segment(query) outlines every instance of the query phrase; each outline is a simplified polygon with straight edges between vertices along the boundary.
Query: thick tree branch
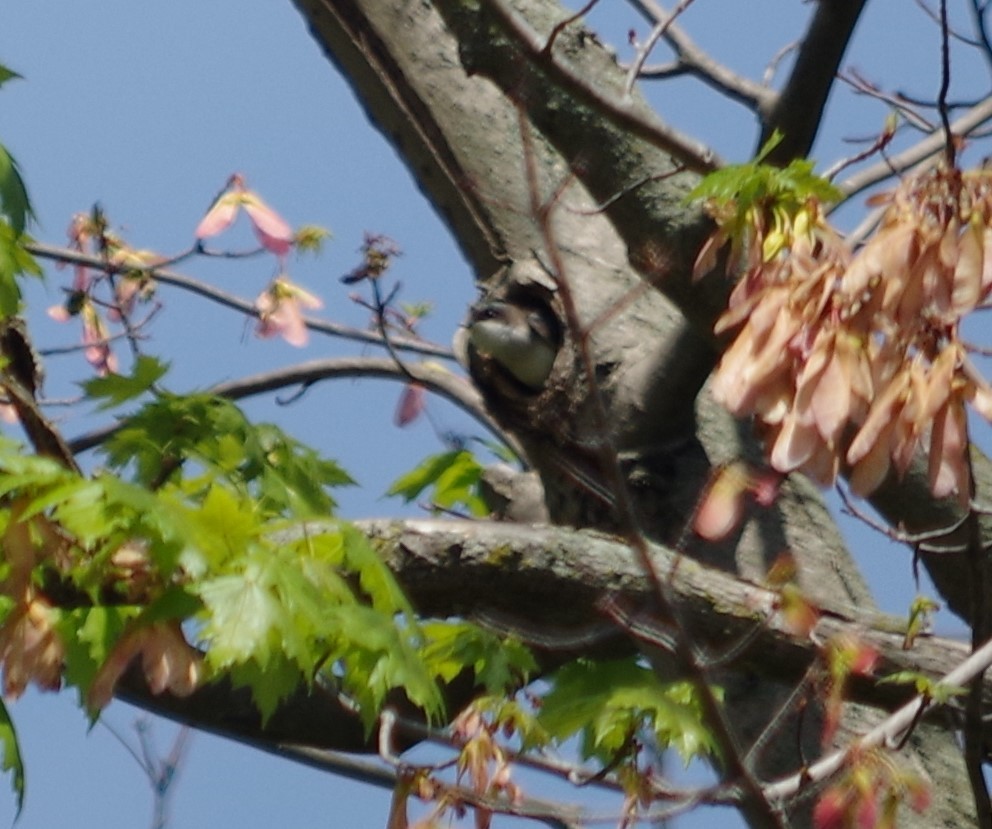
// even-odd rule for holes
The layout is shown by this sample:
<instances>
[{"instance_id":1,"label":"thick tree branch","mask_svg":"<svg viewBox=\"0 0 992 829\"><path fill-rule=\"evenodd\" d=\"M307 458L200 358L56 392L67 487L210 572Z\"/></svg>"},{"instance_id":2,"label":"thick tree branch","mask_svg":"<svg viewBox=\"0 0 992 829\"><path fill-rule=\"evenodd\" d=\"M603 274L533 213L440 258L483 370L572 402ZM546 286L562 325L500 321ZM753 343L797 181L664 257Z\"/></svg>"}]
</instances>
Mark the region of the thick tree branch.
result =
<instances>
[{"instance_id":1,"label":"thick tree branch","mask_svg":"<svg viewBox=\"0 0 992 829\"><path fill-rule=\"evenodd\" d=\"M570 65L567 59L554 48L556 39L539 33L531 27L529 20L508 3L501 0L485 0L487 7L491 9L507 32L511 33L526 59L540 65L561 88L569 92L575 100L593 108L612 120L616 126L658 148L674 159L685 169L704 174L719 168L722 164L712 150L696 140L679 132L656 118L651 110L627 94L612 96L596 86L584 70Z\"/></svg>"},{"instance_id":2,"label":"thick tree branch","mask_svg":"<svg viewBox=\"0 0 992 829\"><path fill-rule=\"evenodd\" d=\"M651 587L626 544L597 532L480 521L425 520L374 520L357 522L380 551L420 613L428 617L473 616L483 611L519 620L523 629L581 630L606 621L597 608L605 596L635 608L651 597ZM650 546L658 571L668 574L673 594L692 621L699 648L717 654L746 639L749 646L735 650L734 665L783 683L796 684L804 675L819 650L809 637L796 635L777 611L778 595L772 590L687 559L660 545ZM223 735L274 745L291 744L346 751L375 751L375 737L367 739L351 711L331 692L319 688L290 697L264 727L247 693L222 682L206 686L187 699L148 693L139 671L132 671L120 691L121 698L159 714ZM821 641L835 635L852 635L878 649L881 656L876 677L900 671L917 671L936 681L953 672L970 657L967 643L921 635L910 650L903 649L904 620L850 607L824 608L814 636ZM595 649L585 639L548 636L538 654L546 669L571 657L573 647L581 652L612 656L633 651L635 644L618 627L613 636L601 637ZM879 685L867 680L851 684L852 700L891 711L914 697L910 686ZM466 701L464 687L448 701L456 706ZM987 682L986 697L992 700L992 689Z\"/></svg>"},{"instance_id":3,"label":"thick tree branch","mask_svg":"<svg viewBox=\"0 0 992 829\"><path fill-rule=\"evenodd\" d=\"M810 25L801 42L794 67L774 106L764 119L759 148L777 130L784 138L768 157L768 162L784 164L808 154L818 133L826 103L842 58L864 6L866 0L831 0L817 3Z\"/></svg>"},{"instance_id":4,"label":"thick tree branch","mask_svg":"<svg viewBox=\"0 0 992 829\"><path fill-rule=\"evenodd\" d=\"M606 595L636 607L651 597L651 588L629 547L612 537L596 532L484 522L409 520L357 522L375 542L423 615L471 615L484 609L520 619L525 628L588 626L591 620L604 619L595 608ZM700 646L718 652L750 636L753 644L737 656L738 663L777 680L794 684L803 676L817 649L810 639L791 632L777 612L778 593L694 561L660 545L650 545L657 572L671 575L670 588L691 624ZM925 636L909 652L903 649L904 619L849 607L825 608L815 634L820 640L841 632L855 633L880 650L883 660L876 674L917 669L936 679L954 669L970 653L966 643ZM858 700L887 709L912 695L904 688L867 685L855 687ZM512 550L513 568L491 556L492 549ZM605 651L616 653L623 636L618 629L616 639L604 642Z\"/></svg>"}]
</instances>

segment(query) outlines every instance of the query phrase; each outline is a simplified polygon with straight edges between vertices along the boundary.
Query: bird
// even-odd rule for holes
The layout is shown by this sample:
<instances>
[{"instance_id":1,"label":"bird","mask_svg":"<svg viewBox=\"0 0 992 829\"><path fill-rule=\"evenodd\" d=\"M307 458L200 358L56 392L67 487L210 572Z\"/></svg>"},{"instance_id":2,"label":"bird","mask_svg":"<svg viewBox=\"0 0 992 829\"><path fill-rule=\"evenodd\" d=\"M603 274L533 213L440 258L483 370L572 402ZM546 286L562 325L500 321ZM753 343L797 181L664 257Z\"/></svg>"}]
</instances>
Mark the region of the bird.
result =
<instances>
[{"instance_id":1,"label":"bird","mask_svg":"<svg viewBox=\"0 0 992 829\"><path fill-rule=\"evenodd\" d=\"M551 372L558 350L556 339L549 321L538 310L502 300L489 300L472 307L468 324L468 339L477 352L493 360L521 384L534 391L542 388Z\"/></svg>"}]
</instances>

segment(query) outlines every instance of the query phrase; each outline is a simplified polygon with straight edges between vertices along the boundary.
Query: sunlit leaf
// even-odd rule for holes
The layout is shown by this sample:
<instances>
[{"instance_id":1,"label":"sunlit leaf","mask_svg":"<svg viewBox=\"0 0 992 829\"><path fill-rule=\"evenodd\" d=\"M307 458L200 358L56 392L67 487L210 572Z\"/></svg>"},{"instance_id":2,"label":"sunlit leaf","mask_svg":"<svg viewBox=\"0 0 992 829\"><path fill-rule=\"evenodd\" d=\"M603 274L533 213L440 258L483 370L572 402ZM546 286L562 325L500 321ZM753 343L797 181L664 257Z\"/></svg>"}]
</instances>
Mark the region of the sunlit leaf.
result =
<instances>
[{"instance_id":1,"label":"sunlit leaf","mask_svg":"<svg viewBox=\"0 0 992 829\"><path fill-rule=\"evenodd\" d=\"M2 746L2 770L10 773L11 787L14 793L17 806L15 819L20 816L24 804L25 790L25 772L18 739L13 723L6 706L0 700L0 746Z\"/></svg>"},{"instance_id":2,"label":"sunlit leaf","mask_svg":"<svg viewBox=\"0 0 992 829\"><path fill-rule=\"evenodd\" d=\"M3 145L0 145L0 212L6 215L16 235L20 235L24 230L28 221L33 215L27 191L17 165L13 158Z\"/></svg>"},{"instance_id":3,"label":"sunlit leaf","mask_svg":"<svg viewBox=\"0 0 992 829\"><path fill-rule=\"evenodd\" d=\"M580 660L561 668L553 677L553 688L543 699L539 719L540 724L560 741L580 734L583 754L588 757L595 756L604 762L610 762L627 741L642 728L650 730L658 744L676 749L686 762L696 756L715 753L716 746L706 726L696 692L691 684L683 682L661 683L650 669L632 659L608 662Z\"/></svg>"},{"instance_id":4,"label":"sunlit leaf","mask_svg":"<svg viewBox=\"0 0 992 829\"><path fill-rule=\"evenodd\" d=\"M447 683L467 669L472 669L477 683L482 685L489 694L503 694L517 689L537 668L536 662L527 648L513 638L502 638L467 622L436 622L421 627L428 643L423 650L423 657L432 671Z\"/></svg>"},{"instance_id":5,"label":"sunlit leaf","mask_svg":"<svg viewBox=\"0 0 992 829\"><path fill-rule=\"evenodd\" d=\"M473 515L486 515L487 509L478 492L478 486L483 470L477 459L468 450L457 450L428 457L415 468L394 481L387 491L387 495L402 497L407 502L413 501L429 489L433 490L431 500L436 506L450 509L460 505L468 508Z\"/></svg>"},{"instance_id":6,"label":"sunlit leaf","mask_svg":"<svg viewBox=\"0 0 992 829\"><path fill-rule=\"evenodd\" d=\"M87 397L103 400L97 409L102 410L114 407L122 403L140 396L150 390L168 371L170 365L148 355L141 355L136 360L130 375L114 374L93 378L81 384Z\"/></svg>"}]
</instances>

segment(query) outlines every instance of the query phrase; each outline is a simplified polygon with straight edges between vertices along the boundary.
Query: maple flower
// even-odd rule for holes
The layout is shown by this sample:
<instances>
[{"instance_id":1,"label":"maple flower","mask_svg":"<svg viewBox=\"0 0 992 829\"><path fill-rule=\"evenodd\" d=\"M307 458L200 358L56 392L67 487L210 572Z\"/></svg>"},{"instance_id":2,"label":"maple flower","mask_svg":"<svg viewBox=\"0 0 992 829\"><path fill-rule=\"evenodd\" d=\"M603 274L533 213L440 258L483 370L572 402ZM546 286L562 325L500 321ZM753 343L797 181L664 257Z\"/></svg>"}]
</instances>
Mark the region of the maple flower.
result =
<instances>
[{"instance_id":1,"label":"maple flower","mask_svg":"<svg viewBox=\"0 0 992 829\"><path fill-rule=\"evenodd\" d=\"M418 383L411 383L405 385L394 416L394 423L399 427L405 427L417 419L424 410L426 389Z\"/></svg>"},{"instance_id":2,"label":"maple flower","mask_svg":"<svg viewBox=\"0 0 992 829\"><path fill-rule=\"evenodd\" d=\"M93 237L91 231L92 221L89 215L82 213L77 213L72 218L67 233L71 249L81 252L85 252L90 241ZM85 265L75 264L72 291L76 293L84 293L88 290L90 283L90 271Z\"/></svg>"},{"instance_id":3,"label":"maple flower","mask_svg":"<svg viewBox=\"0 0 992 829\"><path fill-rule=\"evenodd\" d=\"M847 768L838 780L823 791L813 811L813 826L817 829L894 829L899 805L906 802L914 811L923 812L928 808L930 801L930 786L927 780L914 771L898 767L892 758L877 750L855 750L852 754Z\"/></svg>"},{"instance_id":4,"label":"maple flower","mask_svg":"<svg viewBox=\"0 0 992 829\"><path fill-rule=\"evenodd\" d=\"M157 623L132 629L118 641L93 680L88 693L88 703L92 710L101 710L110 700L117 682L132 662L140 656L142 669L149 688L154 695L168 691L177 696L186 697L196 689L202 672L202 656L186 642L178 621Z\"/></svg>"},{"instance_id":5,"label":"maple flower","mask_svg":"<svg viewBox=\"0 0 992 829\"><path fill-rule=\"evenodd\" d=\"M71 308L65 305L52 306L47 311L49 317L58 322L66 322L78 314L82 318L84 352L85 358L96 370L98 375L103 376L118 371L118 361L109 344L109 332L96 307L83 295Z\"/></svg>"},{"instance_id":6,"label":"maple flower","mask_svg":"<svg viewBox=\"0 0 992 829\"><path fill-rule=\"evenodd\" d=\"M318 309L324 306L319 298L293 283L284 276L278 276L256 300L255 306L259 313L259 322L255 333L262 338L281 336L290 344L300 348L308 342L308 333L303 317L303 309Z\"/></svg>"},{"instance_id":7,"label":"maple flower","mask_svg":"<svg viewBox=\"0 0 992 829\"><path fill-rule=\"evenodd\" d=\"M3 695L9 699L17 699L31 681L44 690L57 690L61 685L61 674L65 656L64 646L55 629L55 615L50 604L36 595L32 587L8 614L0 630L0 662L3 666Z\"/></svg>"},{"instance_id":8,"label":"maple flower","mask_svg":"<svg viewBox=\"0 0 992 829\"><path fill-rule=\"evenodd\" d=\"M118 361L109 344L109 333L103 320L92 303L86 302L82 305L81 314L83 325L83 342L85 346L84 353L87 360L94 368L99 376L116 373L118 369Z\"/></svg>"},{"instance_id":9,"label":"maple flower","mask_svg":"<svg viewBox=\"0 0 992 829\"><path fill-rule=\"evenodd\" d=\"M958 333L963 316L987 304L992 291L992 172L939 168L905 180L895 191L871 200L886 207L876 233L856 252L828 225L817 201L750 209L744 213L714 211L719 228L700 254L699 269L711 267L715 245L731 239L743 275L732 290L727 309L714 327L717 334L736 332L713 375L712 396L737 416L754 415L760 423L773 469L784 474L798 469L823 484L830 484L844 465L855 493L867 496L891 473L902 476L920 449L928 453L930 489L936 497L955 497L966 503L970 491L966 405L992 421L992 387L978 374Z\"/></svg>"},{"instance_id":10,"label":"maple flower","mask_svg":"<svg viewBox=\"0 0 992 829\"><path fill-rule=\"evenodd\" d=\"M195 237L200 240L218 235L230 227L234 222L241 207L246 212L256 235L263 247L281 258L288 253L294 241L293 231L287 222L255 193L247 189L243 177L234 173L228 181L224 191L213 203L196 228Z\"/></svg>"},{"instance_id":11,"label":"maple flower","mask_svg":"<svg viewBox=\"0 0 992 829\"><path fill-rule=\"evenodd\" d=\"M731 464L720 469L712 478L696 510L693 520L693 529L701 538L711 541L721 541L738 527L744 517L745 499L749 483L747 470L740 464Z\"/></svg>"}]
</instances>

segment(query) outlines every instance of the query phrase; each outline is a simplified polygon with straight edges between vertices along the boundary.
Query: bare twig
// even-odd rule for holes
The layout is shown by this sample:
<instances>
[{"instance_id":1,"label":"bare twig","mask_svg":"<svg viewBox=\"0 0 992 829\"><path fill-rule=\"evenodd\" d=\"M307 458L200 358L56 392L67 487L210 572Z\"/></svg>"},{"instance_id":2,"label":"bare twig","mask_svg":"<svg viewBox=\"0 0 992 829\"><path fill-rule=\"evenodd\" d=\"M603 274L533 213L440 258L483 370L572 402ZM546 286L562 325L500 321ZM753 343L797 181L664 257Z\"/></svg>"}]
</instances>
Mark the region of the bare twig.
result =
<instances>
[{"instance_id":1,"label":"bare twig","mask_svg":"<svg viewBox=\"0 0 992 829\"><path fill-rule=\"evenodd\" d=\"M938 548L927 544L928 541L944 538L960 529L967 520L967 515L950 525L918 533L908 533L878 521L857 506L842 486L838 483L835 488L843 503L843 508L845 512L891 540L927 550L931 549L945 551L947 547Z\"/></svg>"},{"instance_id":2,"label":"bare twig","mask_svg":"<svg viewBox=\"0 0 992 829\"><path fill-rule=\"evenodd\" d=\"M152 824L152 829L165 829L167 822L167 810L169 797L174 791L174 784L188 745L190 734L190 728L186 726L180 727L169 753L163 758L158 757L151 738L151 726L147 719L141 718L134 725L138 738L140 753L105 719L99 720L132 757L144 772L153 791L154 802Z\"/></svg>"},{"instance_id":3,"label":"bare twig","mask_svg":"<svg viewBox=\"0 0 992 829\"><path fill-rule=\"evenodd\" d=\"M629 68L625 85L625 92L629 95L637 78L640 74L648 57L660 38L668 31L675 21L691 4L695 0L681 0L674 10L658 19L644 43L639 45L635 59Z\"/></svg>"},{"instance_id":4,"label":"bare twig","mask_svg":"<svg viewBox=\"0 0 992 829\"><path fill-rule=\"evenodd\" d=\"M761 112L769 110L774 104L777 96L772 90L732 71L725 65L715 60L693 41L685 31L674 22L674 16L680 12L670 13L655 0L632 0L633 4L655 27L655 31L660 30L666 41L676 54L678 60L666 68L657 68L640 72L642 77L662 77L666 74L690 73L726 96L755 111ZM682 0L679 9L689 5Z\"/></svg>"},{"instance_id":5,"label":"bare twig","mask_svg":"<svg viewBox=\"0 0 992 829\"><path fill-rule=\"evenodd\" d=\"M899 112L911 126L928 133L933 131L934 125L915 109L922 104L910 100L898 93L886 92L855 69L850 69L838 74L838 79L847 84L856 94L866 96L881 101Z\"/></svg>"},{"instance_id":6,"label":"bare twig","mask_svg":"<svg viewBox=\"0 0 992 829\"><path fill-rule=\"evenodd\" d=\"M257 319L260 313L253 302L221 290L204 282L174 271L152 267L144 272L160 283L180 288ZM31 243L24 246L32 255L53 261L77 264L100 269L106 268L106 264L101 258L65 248L38 243ZM353 327L307 317L304 321L308 329L316 333L340 337L380 346L384 345L382 338L378 332ZM408 337L392 337L391 342L395 348L446 359L454 359L451 349L422 340Z\"/></svg>"},{"instance_id":7,"label":"bare twig","mask_svg":"<svg viewBox=\"0 0 992 829\"><path fill-rule=\"evenodd\" d=\"M905 732L918 719L920 706L932 707L937 704L933 699L917 696L907 703L862 737L844 748L825 756L802 771L764 786L764 795L772 801L783 802L791 798L807 786L824 781L844 767L852 756L869 748L897 744ZM937 683L940 688L953 690L967 684L975 677L983 673L992 663L992 640L983 645Z\"/></svg>"},{"instance_id":8,"label":"bare twig","mask_svg":"<svg viewBox=\"0 0 992 829\"><path fill-rule=\"evenodd\" d=\"M939 11L934 10L923 0L913 0L916 4L931 20L939 25L941 24ZM979 42L960 33L952 29L948 29L950 36L966 45L973 46L980 46Z\"/></svg>"},{"instance_id":9,"label":"bare twig","mask_svg":"<svg viewBox=\"0 0 992 829\"><path fill-rule=\"evenodd\" d=\"M558 37L569 25L579 20L591 11L600 0L589 0L586 4L576 12L570 16L565 18L554 26L549 34L543 51L550 56L551 52Z\"/></svg>"},{"instance_id":10,"label":"bare twig","mask_svg":"<svg viewBox=\"0 0 992 829\"><path fill-rule=\"evenodd\" d=\"M770 86L781 63L787 56L798 49L799 45L799 41L794 41L783 46L772 56L767 65L762 77L762 82L764 86Z\"/></svg>"},{"instance_id":11,"label":"bare twig","mask_svg":"<svg viewBox=\"0 0 992 829\"><path fill-rule=\"evenodd\" d=\"M985 18L985 13L987 9L987 4L980 3L980 0L969 0L968 7L971 13L974 28L977 35L977 43L983 54L986 63L992 72L992 41Z\"/></svg>"},{"instance_id":12,"label":"bare twig","mask_svg":"<svg viewBox=\"0 0 992 829\"><path fill-rule=\"evenodd\" d=\"M949 92L951 79L950 66L949 30L947 10L947 0L940 0L941 62L941 80L937 99L938 105L938 111L945 141L944 152L944 159L949 168L954 165L956 154L955 139L951 127L947 104L947 97Z\"/></svg>"},{"instance_id":13,"label":"bare twig","mask_svg":"<svg viewBox=\"0 0 992 829\"><path fill-rule=\"evenodd\" d=\"M872 165L851 176L839 185L839 189L848 197L852 196L895 174L901 173L922 162L932 158L944 149L946 140L943 131L935 131L911 147L885 160ZM968 135L992 118L992 97L991 95L949 125L951 132L955 135L963 137Z\"/></svg>"}]
</instances>

